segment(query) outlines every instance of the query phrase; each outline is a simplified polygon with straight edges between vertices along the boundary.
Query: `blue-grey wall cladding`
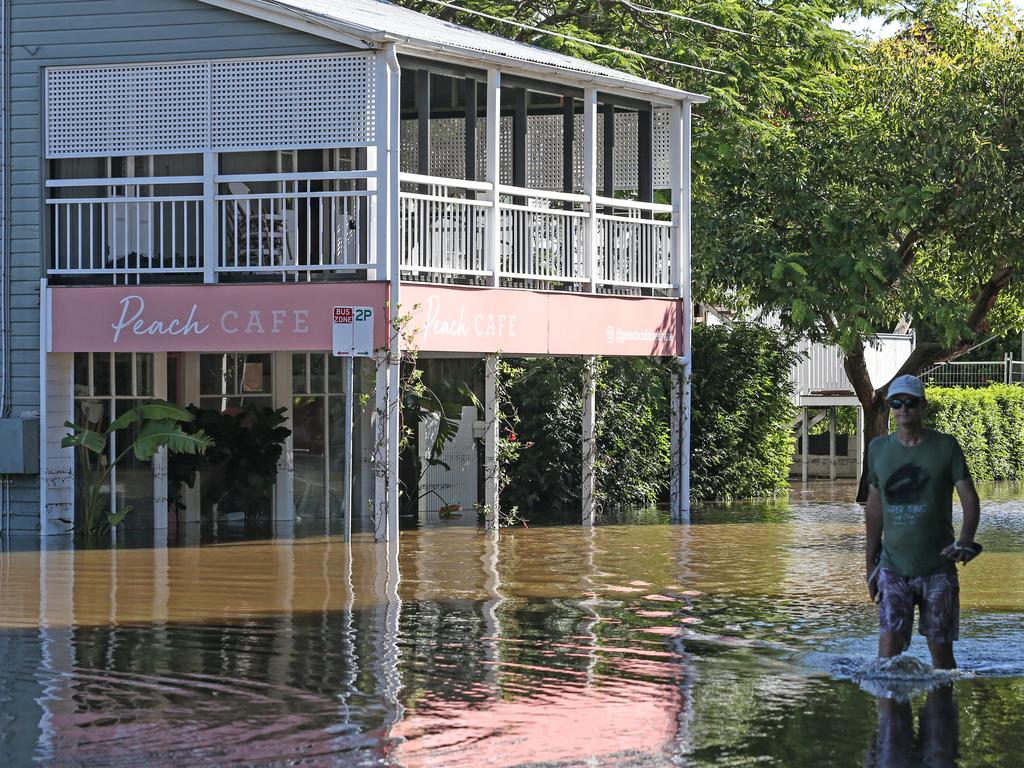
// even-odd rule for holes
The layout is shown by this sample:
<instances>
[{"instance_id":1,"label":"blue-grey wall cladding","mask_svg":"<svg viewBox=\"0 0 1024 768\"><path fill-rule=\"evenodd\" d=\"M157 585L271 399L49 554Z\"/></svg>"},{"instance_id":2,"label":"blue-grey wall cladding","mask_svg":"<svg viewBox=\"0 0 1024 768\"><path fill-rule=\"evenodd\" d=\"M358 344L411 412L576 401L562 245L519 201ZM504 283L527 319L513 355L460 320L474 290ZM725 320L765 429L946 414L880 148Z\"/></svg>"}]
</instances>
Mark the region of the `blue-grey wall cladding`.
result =
<instances>
[{"instance_id":1,"label":"blue-grey wall cladding","mask_svg":"<svg viewBox=\"0 0 1024 768\"><path fill-rule=\"evenodd\" d=\"M42 221L44 196L43 71L48 66L64 66L328 53L346 50L342 45L194 0L6 0L10 21L10 90L10 227L6 244L11 291L8 364L10 377L9 408L13 415L40 410L39 344L39 282L44 273ZM10 476L10 530L37 531L39 526L39 481L37 476Z\"/></svg>"}]
</instances>

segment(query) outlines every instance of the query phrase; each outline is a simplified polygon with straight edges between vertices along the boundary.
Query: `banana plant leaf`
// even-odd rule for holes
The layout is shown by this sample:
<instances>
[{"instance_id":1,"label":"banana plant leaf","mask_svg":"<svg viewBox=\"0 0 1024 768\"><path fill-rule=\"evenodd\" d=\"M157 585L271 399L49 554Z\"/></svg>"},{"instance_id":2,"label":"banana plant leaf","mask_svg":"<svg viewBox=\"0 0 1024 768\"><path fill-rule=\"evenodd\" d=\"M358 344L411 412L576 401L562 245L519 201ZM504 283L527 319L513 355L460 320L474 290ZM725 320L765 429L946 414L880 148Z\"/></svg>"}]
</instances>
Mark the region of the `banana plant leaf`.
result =
<instances>
[{"instance_id":1,"label":"banana plant leaf","mask_svg":"<svg viewBox=\"0 0 1024 768\"><path fill-rule=\"evenodd\" d=\"M160 420L147 422L140 432L133 446L135 456L141 460L148 460L161 448L166 446L171 453L201 454L213 444L212 439L201 430L195 433L186 433L177 422L169 419Z\"/></svg>"},{"instance_id":2,"label":"banana plant leaf","mask_svg":"<svg viewBox=\"0 0 1024 768\"><path fill-rule=\"evenodd\" d=\"M105 431L107 435L118 431L140 420L139 412L137 408L132 408L121 415L113 421Z\"/></svg>"},{"instance_id":3,"label":"banana plant leaf","mask_svg":"<svg viewBox=\"0 0 1024 768\"><path fill-rule=\"evenodd\" d=\"M65 448L70 447L82 447L95 454L103 454L106 449L107 439L106 435L98 432L81 427L66 420L64 426L72 431L72 434L65 435L61 442L61 447Z\"/></svg>"},{"instance_id":4,"label":"banana plant leaf","mask_svg":"<svg viewBox=\"0 0 1024 768\"><path fill-rule=\"evenodd\" d=\"M176 422L190 422L194 417L192 413L186 409L160 400L145 403L138 408L142 418L149 420L168 420Z\"/></svg>"}]
</instances>

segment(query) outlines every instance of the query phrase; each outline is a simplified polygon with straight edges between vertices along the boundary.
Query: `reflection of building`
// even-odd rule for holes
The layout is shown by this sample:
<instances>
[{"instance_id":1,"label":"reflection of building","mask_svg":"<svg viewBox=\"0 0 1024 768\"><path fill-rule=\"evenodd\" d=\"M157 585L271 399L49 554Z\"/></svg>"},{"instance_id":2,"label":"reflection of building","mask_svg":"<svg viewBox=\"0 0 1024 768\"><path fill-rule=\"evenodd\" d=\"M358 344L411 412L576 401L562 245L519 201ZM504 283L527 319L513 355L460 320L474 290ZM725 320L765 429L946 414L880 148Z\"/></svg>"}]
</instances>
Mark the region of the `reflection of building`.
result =
<instances>
[{"instance_id":1,"label":"reflection of building","mask_svg":"<svg viewBox=\"0 0 1024 768\"><path fill-rule=\"evenodd\" d=\"M401 550L360 533L348 544L336 536L189 547L13 552L0 583L0 644L6 662L0 685L0 764L23 765L33 756L45 764L272 764L290 760L358 762L399 754L401 764L513 764L619 755L678 757L689 747L693 662L670 645L625 628L630 607L599 598L608 578L622 577L622 539L612 525L595 530L561 529L577 548L530 529L496 539L467 530L411 532ZM669 555L647 559L630 573L648 578L672 568ZM556 579L537 579L539 561ZM567 562L545 555L568 551Z\"/></svg>"},{"instance_id":2,"label":"reflection of building","mask_svg":"<svg viewBox=\"0 0 1024 768\"><path fill-rule=\"evenodd\" d=\"M105 424L132 404L155 396L227 412L254 404L286 409L291 431L278 469L271 513L276 521L338 514L346 494L345 455L354 458L354 510L384 538L397 528L398 358L381 353L358 360L351 387L335 350L335 306L373 309L366 343L378 350L410 342L388 336L397 321L426 355L487 357L484 501L496 503L494 354L601 354L687 356L689 269L689 133L691 106L704 98L570 57L448 24L383 2L156 0L104 15L87 12L88 4L6 0L13 12L3 75L18 87L5 128L11 156L3 273L11 291L0 410L41 419L41 476L12 477L10 528L55 533L74 515L76 457L59 445L67 419ZM166 456L149 463L125 461L106 489L118 503L154 510L135 521L161 530L169 524ZM244 511L203 495L217 479L208 473L185 502L184 520L225 520ZM347 389L370 395L349 441L344 430ZM685 433L677 429L679 475L672 498L685 506ZM70 13L77 20L74 36L63 31ZM583 425L592 443L593 417Z\"/></svg>"}]
</instances>

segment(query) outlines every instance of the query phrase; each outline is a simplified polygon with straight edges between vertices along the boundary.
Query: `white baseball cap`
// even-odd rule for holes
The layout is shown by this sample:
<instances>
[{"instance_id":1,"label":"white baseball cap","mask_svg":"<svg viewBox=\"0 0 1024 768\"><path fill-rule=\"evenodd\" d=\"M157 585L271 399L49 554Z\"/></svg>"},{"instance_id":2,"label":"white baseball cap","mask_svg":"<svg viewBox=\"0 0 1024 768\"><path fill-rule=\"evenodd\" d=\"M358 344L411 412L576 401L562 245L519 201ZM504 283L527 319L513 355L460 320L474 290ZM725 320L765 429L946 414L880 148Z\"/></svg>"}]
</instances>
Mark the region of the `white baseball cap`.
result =
<instances>
[{"instance_id":1,"label":"white baseball cap","mask_svg":"<svg viewBox=\"0 0 1024 768\"><path fill-rule=\"evenodd\" d=\"M912 375L903 375L897 377L889 384L888 393L889 397L900 394L910 395L923 398L924 396L924 385L919 377Z\"/></svg>"}]
</instances>

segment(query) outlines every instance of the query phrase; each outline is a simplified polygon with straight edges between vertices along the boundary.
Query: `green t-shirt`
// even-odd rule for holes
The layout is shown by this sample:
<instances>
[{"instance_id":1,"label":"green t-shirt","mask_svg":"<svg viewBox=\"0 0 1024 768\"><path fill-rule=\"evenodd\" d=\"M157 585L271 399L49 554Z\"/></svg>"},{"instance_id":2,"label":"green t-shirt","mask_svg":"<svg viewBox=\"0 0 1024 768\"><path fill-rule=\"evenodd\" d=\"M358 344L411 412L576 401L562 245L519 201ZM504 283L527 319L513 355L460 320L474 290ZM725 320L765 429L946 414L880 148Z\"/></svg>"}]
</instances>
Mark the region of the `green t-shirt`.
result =
<instances>
[{"instance_id":1,"label":"green t-shirt","mask_svg":"<svg viewBox=\"0 0 1024 768\"><path fill-rule=\"evenodd\" d=\"M957 482L970 477L962 450L954 437L926 428L918 445L908 447L901 444L894 434L875 438L870 444L868 453L869 469L868 482L881 491L883 514L882 566L906 576L924 576L944 570L955 570L955 563L940 553L942 549L955 541L952 520L952 493Z\"/></svg>"}]
</instances>

